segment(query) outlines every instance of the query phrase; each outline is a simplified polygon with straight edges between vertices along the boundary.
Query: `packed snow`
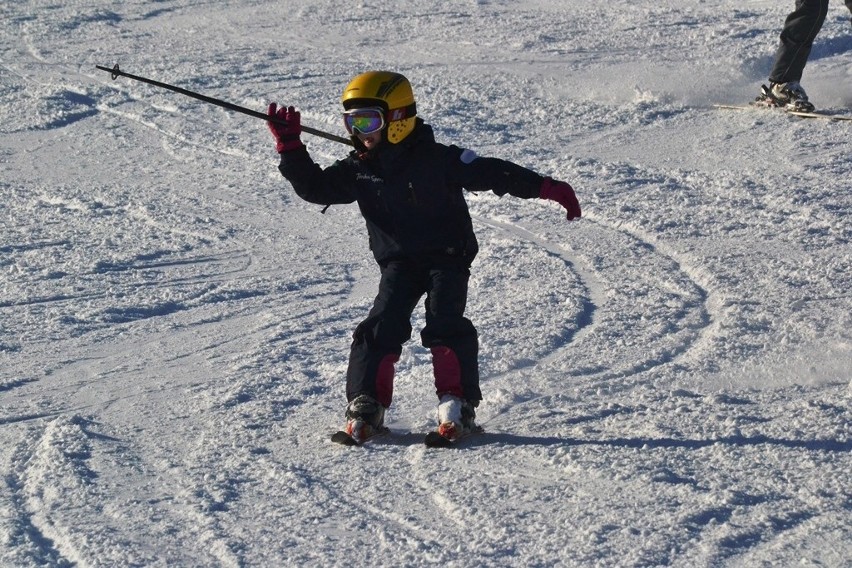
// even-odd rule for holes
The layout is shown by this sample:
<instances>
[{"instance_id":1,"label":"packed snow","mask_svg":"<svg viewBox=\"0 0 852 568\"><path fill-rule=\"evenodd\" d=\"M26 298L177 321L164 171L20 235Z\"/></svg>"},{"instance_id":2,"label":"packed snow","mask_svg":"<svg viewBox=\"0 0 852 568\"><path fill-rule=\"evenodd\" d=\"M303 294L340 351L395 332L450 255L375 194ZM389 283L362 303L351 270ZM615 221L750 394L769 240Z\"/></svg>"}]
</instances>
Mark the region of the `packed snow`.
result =
<instances>
[{"instance_id":1,"label":"packed snow","mask_svg":"<svg viewBox=\"0 0 852 568\"><path fill-rule=\"evenodd\" d=\"M744 103L758 94L792 1L683 0L590 2L545 0L382 1L280 0L20 1L0 4L0 471L0 566L849 566L852 561L852 447L850 440L852 357L852 123L800 119L772 111L720 111L712 103ZM509 160L573 184L584 210L583 219L569 223L558 204L479 193L468 198L482 250L473 267L468 314L480 331L483 400L477 415L486 432L445 451L422 446L437 409L430 360L415 334L398 364L389 435L364 447L344 448L328 440L343 423L344 381L351 331L371 306L378 279L357 206L320 207L300 201L278 171L273 141L263 121L94 68L117 64L124 70L263 112L270 100L299 107L306 125L344 136L338 98L349 78L370 68L400 71L412 81L420 116L434 126L438 140ZM802 81L814 104L828 113L852 114L852 27L842 2L833 2ZM303 136L316 161L327 166L348 152L339 142Z\"/></svg>"}]
</instances>

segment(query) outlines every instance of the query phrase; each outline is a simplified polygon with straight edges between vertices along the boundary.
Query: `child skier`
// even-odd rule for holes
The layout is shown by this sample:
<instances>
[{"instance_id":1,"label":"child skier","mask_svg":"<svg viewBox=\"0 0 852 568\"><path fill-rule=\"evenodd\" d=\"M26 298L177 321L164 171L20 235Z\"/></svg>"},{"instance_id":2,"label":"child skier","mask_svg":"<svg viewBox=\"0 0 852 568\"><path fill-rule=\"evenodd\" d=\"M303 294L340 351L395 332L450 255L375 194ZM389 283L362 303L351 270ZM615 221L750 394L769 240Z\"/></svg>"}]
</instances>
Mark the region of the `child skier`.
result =
<instances>
[{"instance_id":1,"label":"child skier","mask_svg":"<svg viewBox=\"0 0 852 568\"><path fill-rule=\"evenodd\" d=\"M556 201L566 209L569 220L581 217L581 209L571 186L504 160L477 156L473 151L435 142L432 128L417 116L411 83L397 72L371 71L354 77L342 94L344 124L356 149L346 157L323 169L313 161L301 139L300 113L293 108L270 103L267 115L284 120L287 124L268 122L281 158L279 170L303 200L322 205L357 203L366 222L371 250L382 272L378 293L368 317L354 329L346 381L347 406L345 431L360 443L383 427L384 411L391 405L395 364L412 332L410 317L421 297L426 294L426 324L421 333L422 344L431 350L436 391L438 396L438 434L451 441L475 429L475 409L482 397L479 384L477 330L464 315L471 263L479 250L462 189L508 194L524 199L541 198Z\"/></svg>"}]
</instances>

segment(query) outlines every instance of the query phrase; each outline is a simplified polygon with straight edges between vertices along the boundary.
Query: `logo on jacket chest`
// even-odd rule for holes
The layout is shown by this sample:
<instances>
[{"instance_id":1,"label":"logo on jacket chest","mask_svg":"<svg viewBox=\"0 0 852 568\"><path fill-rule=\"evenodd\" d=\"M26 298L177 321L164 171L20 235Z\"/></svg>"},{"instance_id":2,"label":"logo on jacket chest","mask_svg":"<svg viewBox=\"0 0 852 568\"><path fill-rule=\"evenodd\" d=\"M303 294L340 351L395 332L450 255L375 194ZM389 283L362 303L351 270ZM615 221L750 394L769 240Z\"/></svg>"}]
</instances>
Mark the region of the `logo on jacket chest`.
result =
<instances>
[{"instance_id":1,"label":"logo on jacket chest","mask_svg":"<svg viewBox=\"0 0 852 568\"><path fill-rule=\"evenodd\" d=\"M372 174L360 173L356 173L356 181L366 181L375 184L383 184L384 180L380 177Z\"/></svg>"}]
</instances>

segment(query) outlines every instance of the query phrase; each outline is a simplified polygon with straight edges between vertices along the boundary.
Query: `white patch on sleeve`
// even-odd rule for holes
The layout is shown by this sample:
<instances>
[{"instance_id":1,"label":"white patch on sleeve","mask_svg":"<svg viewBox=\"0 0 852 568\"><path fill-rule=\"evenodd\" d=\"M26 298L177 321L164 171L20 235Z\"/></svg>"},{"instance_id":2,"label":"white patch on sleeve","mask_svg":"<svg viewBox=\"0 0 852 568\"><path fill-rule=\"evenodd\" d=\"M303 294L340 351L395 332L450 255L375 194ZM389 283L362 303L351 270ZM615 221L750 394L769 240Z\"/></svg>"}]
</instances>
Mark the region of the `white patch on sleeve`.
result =
<instances>
[{"instance_id":1,"label":"white patch on sleeve","mask_svg":"<svg viewBox=\"0 0 852 568\"><path fill-rule=\"evenodd\" d=\"M461 161L466 164L469 164L479 157L474 151L468 149L464 149L460 157Z\"/></svg>"}]
</instances>

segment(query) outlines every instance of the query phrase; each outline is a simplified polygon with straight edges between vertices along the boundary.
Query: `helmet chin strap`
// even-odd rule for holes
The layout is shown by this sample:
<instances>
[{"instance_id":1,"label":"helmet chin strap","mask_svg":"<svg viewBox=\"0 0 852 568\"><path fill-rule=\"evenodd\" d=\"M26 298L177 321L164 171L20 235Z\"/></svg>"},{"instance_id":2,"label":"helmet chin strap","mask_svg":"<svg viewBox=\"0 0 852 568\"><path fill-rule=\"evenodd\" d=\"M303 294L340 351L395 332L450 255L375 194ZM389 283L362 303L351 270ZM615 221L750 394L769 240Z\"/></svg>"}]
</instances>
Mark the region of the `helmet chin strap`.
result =
<instances>
[{"instance_id":1,"label":"helmet chin strap","mask_svg":"<svg viewBox=\"0 0 852 568\"><path fill-rule=\"evenodd\" d=\"M372 148L368 148L363 142L358 135L354 134L350 136L350 138L355 149L358 154L359 159L363 160L369 158L372 152L373 153L384 145L390 143L388 140L388 129L386 125L381 131L381 140Z\"/></svg>"},{"instance_id":2,"label":"helmet chin strap","mask_svg":"<svg viewBox=\"0 0 852 568\"><path fill-rule=\"evenodd\" d=\"M360 160L365 160L369 158L371 154L371 152L376 150L381 144L385 143L386 139L383 133L383 138L379 145L371 149L366 147L362 141L356 135L352 135L351 138L354 147Z\"/></svg>"},{"instance_id":3,"label":"helmet chin strap","mask_svg":"<svg viewBox=\"0 0 852 568\"><path fill-rule=\"evenodd\" d=\"M355 148L360 154L367 152L368 150L366 147L357 135L353 134L350 137Z\"/></svg>"}]
</instances>

